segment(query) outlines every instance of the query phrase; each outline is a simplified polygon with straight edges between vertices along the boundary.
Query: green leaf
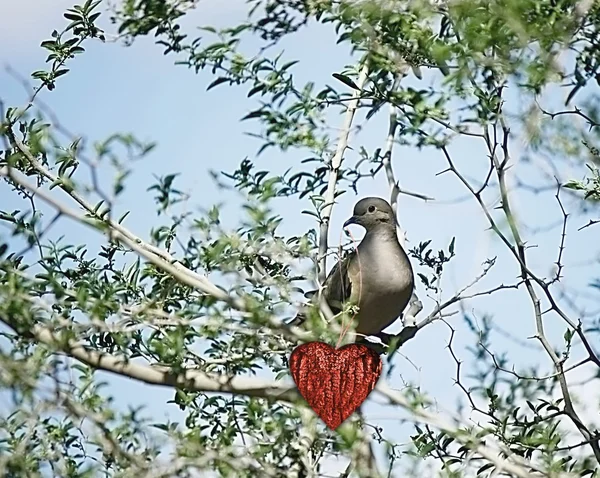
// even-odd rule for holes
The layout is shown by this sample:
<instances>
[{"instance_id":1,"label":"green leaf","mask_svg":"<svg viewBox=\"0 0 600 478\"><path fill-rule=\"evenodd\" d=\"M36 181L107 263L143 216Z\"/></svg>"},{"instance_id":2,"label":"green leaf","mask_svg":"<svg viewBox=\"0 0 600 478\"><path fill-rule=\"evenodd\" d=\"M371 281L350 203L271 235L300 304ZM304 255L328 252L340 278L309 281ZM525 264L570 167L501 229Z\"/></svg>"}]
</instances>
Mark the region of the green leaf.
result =
<instances>
[{"instance_id":1,"label":"green leaf","mask_svg":"<svg viewBox=\"0 0 600 478\"><path fill-rule=\"evenodd\" d=\"M346 85L355 90L359 90L359 88L348 76L337 73L333 73L332 76Z\"/></svg>"},{"instance_id":2,"label":"green leaf","mask_svg":"<svg viewBox=\"0 0 600 478\"><path fill-rule=\"evenodd\" d=\"M574 334L574 331L570 329L567 329L564 334L564 338L565 342L570 343Z\"/></svg>"},{"instance_id":3,"label":"green leaf","mask_svg":"<svg viewBox=\"0 0 600 478\"><path fill-rule=\"evenodd\" d=\"M450 255L452 255L454 254L455 246L455 241L456 237L453 237L449 246L449 251Z\"/></svg>"},{"instance_id":4,"label":"green leaf","mask_svg":"<svg viewBox=\"0 0 600 478\"><path fill-rule=\"evenodd\" d=\"M261 110L256 110L251 112L242 118L242 121L245 120L260 117L264 115L265 113Z\"/></svg>"},{"instance_id":5,"label":"green leaf","mask_svg":"<svg viewBox=\"0 0 600 478\"><path fill-rule=\"evenodd\" d=\"M215 80L207 87L207 91L219 85L228 81L230 81L228 78L224 77L220 77Z\"/></svg>"},{"instance_id":6,"label":"green leaf","mask_svg":"<svg viewBox=\"0 0 600 478\"><path fill-rule=\"evenodd\" d=\"M39 45L43 48L47 49L51 51L54 51L56 46L59 43L55 40L45 40Z\"/></svg>"},{"instance_id":7,"label":"green leaf","mask_svg":"<svg viewBox=\"0 0 600 478\"><path fill-rule=\"evenodd\" d=\"M83 18L80 14L70 13L64 13L64 15L63 15L66 19L74 21L79 21L83 20Z\"/></svg>"},{"instance_id":8,"label":"green leaf","mask_svg":"<svg viewBox=\"0 0 600 478\"><path fill-rule=\"evenodd\" d=\"M495 466L494 463L488 463L484 465L477 470L477 475L479 475L486 471Z\"/></svg>"},{"instance_id":9,"label":"green leaf","mask_svg":"<svg viewBox=\"0 0 600 478\"><path fill-rule=\"evenodd\" d=\"M250 97L259 92L263 91L265 88L265 86L263 85L260 85L253 87L249 92L247 96L248 97Z\"/></svg>"},{"instance_id":10,"label":"green leaf","mask_svg":"<svg viewBox=\"0 0 600 478\"><path fill-rule=\"evenodd\" d=\"M582 182L573 180L569 181L562 186L565 188L575 190L586 190L585 186Z\"/></svg>"}]
</instances>

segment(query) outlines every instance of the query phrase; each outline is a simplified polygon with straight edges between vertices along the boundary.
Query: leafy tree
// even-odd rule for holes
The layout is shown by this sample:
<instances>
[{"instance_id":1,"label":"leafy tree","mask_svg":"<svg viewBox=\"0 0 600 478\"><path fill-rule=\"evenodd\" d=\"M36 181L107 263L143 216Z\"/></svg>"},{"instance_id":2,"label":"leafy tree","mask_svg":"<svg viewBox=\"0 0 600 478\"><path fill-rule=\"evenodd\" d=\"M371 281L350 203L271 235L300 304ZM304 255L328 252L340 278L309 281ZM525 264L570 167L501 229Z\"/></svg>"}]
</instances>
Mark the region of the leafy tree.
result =
<instances>
[{"instance_id":1,"label":"leafy tree","mask_svg":"<svg viewBox=\"0 0 600 478\"><path fill-rule=\"evenodd\" d=\"M600 198L598 85L600 4L584 0L333 1L247 0L247 20L224 28L192 28L184 21L203 3L187 0L125 0L115 5L89 0L64 12L65 22L40 45L48 52L47 67L32 74L33 89L26 105L2 105L0 171L4 192L13 196L20 208L0 210L5 234L0 242L0 381L4 405L0 417L0 466L3 476L331 476L332 463L342 463L342 476L377 476L598 476L600 436L596 423L600 361L595 348L600 325L599 311L578 305L598 303L597 203ZM336 248L328 240L332 212L341 194L362 194L370 180L384 175L394 209L403 201L436 203L435 194L450 181L460 186L499 254L490 256L465 284L451 284L447 272L470 251L461 247L461 216L457 213L451 244L409 229L407 246L420 282L413 305L423 312L380 345L385 351L386 373L371 396L391 419L380 423L358 412L335 432L326 429L298 395L289 379L287 360L296 344L314 339L335 343L340 333L339 320L329 321L315 308L305 329L287 326L310 279L322 282ZM192 73L207 72L215 77L207 89L242 89L250 99L245 121L261 145L233 170L215 174L215 180L244 201L243 218L234 227L224 225L218 204L201 214L179 207L189 199L177 184L177 170L149 185L147 193L156 205L156 227L137 236L114 203L126 189L133 159L144 158L154 146L119 131L93 146L70 132L39 100L53 93L90 44L114 41L127 45L151 35L160 50ZM453 365L458 401L432 396L412 381L400 387L398 360L412 343L426 350L426 329L447 334L447 358ZM298 80L301 63L286 55L282 44L315 27L330 29L338 42L349 47L352 61L325 84ZM181 409L183 422L161 422L139 410L119 410L99 376L99 370L173 390L169 406ZM558 218L544 233L552 234L554 253L536 253L536 230L519 213L518 204L535 200L540 212ZM73 235L51 241L48 231L60 221L76 221L103 239L98 251ZM306 205L315 228L291 238L280 231ZM408 167L431 186L428 192L415 192L395 175ZM381 146L362 145L357 130L383 127ZM276 151L288 170L282 175L260 165L268 151ZM500 324L514 301L521 328L505 331ZM569 260L570 240L583 247L585 272ZM435 175L417 157L431 153L446 165ZM528 346L527 363L518 363L509 352L515 343ZM399 149L417 151L409 163L393 153ZM206 173L220 167L206 163Z\"/></svg>"}]
</instances>

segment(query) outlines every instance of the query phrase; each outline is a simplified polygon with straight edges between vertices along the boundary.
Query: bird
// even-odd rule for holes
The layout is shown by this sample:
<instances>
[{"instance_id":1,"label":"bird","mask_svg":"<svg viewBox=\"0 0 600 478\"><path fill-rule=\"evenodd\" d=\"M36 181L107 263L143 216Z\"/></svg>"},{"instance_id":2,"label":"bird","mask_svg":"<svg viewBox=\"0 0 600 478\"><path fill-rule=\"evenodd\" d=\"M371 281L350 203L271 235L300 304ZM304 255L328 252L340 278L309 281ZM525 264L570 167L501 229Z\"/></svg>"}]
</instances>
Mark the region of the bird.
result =
<instances>
[{"instance_id":1,"label":"bird","mask_svg":"<svg viewBox=\"0 0 600 478\"><path fill-rule=\"evenodd\" d=\"M367 336L376 336L400 317L411 299L414 287L414 275L410 261L398 239L395 214L390 204L384 199L377 197L367 197L358 201L354 207L353 214L343 225L344 229L351 225L359 225L365 229L366 233L359 245L336 264L329 273L323 285L324 298L334 314L340 313L348 302L359 307L353 319L357 334ZM301 310L291 322L294 326L301 324L306 318ZM313 300L318 295L313 293Z\"/></svg>"}]
</instances>

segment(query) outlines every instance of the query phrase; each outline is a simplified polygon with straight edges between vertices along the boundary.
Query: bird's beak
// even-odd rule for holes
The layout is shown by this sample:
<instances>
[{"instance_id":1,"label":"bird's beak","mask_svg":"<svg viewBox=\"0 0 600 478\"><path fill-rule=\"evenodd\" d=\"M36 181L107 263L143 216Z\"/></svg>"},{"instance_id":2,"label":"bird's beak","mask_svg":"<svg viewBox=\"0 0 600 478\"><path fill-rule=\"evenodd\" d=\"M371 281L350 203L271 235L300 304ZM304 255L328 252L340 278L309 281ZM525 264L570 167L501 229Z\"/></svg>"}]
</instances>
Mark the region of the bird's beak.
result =
<instances>
[{"instance_id":1,"label":"bird's beak","mask_svg":"<svg viewBox=\"0 0 600 478\"><path fill-rule=\"evenodd\" d=\"M343 228L345 228L350 225L353 224L357 224L356 220L357 220L356 216L353 216L347 220L343 225Z\"/></svg>"}]
</instances>

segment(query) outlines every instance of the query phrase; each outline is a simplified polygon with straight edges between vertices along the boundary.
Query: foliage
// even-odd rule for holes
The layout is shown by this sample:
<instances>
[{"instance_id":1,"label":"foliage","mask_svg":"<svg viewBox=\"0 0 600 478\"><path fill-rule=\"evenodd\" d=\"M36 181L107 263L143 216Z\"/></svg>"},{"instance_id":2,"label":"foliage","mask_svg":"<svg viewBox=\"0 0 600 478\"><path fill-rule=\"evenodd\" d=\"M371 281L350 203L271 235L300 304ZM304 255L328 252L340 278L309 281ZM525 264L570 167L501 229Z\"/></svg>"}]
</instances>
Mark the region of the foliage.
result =
<instances>
[{"instance_id":1,"label":"foliage","mask_svg":"<svg viewBox=\"0 0 600 478\"><path fill-rule=\"evenodd\" d=\"M207 89L242 88L252 105L243 119L262 146L232 171L214 175L217 182L244 198L239 224L224 226L218 204L199 214L181 206L191 200L178 185L178 172L154 179L145 192L155 203L156 224L143 239L128 229L129 211L119 214L114 202L125 191L134 163L153 151L153 146L120 131L91 146L79 137L69 137L54 117L35 105L38 96L56 90L89 43L104 40L102 1L88 1L65 12L66 26L40 45L49 52L46 69L33 72L31 101L23 107L2 105L0 168L3 186L22 206L16 210L0 210L0 220L11 236L0 241L0 388L10 405L0 413L0 468L5 476L200 476L210 470L217 476L327 476L327 466L336 456L347 460L349 473L369 477L406 473L448 476L597 476L600 462L600 433L578 404L570 375L584 365L592 367L597 381L600 359L592 347L599 330L597 318L574 313L561 285L568 214L562 200L595 228L600 187L597 116L599 3L573 0L463 0L452 2L247 0L247 20L225 28L186 29L183 20L202 3L188 0L126 0L112 7L110 17L119 40L128 45L149 34L174 63L213 77ZM359 193L370 178L386 175L394 208L400 194L428 200L428 196L402 189L393 173L393 148L399 145L434 151L446 162L444 173L460 184L514 264L514 282L492 281L496 258L489 257L471 283L449 294L443 275L461 253L459 240L440 246L441 238L426 238L410 250L423 293L434 301L433 311L399 333L402 342L420 340L423 328L443 327L449 334L448 354L455 365L460 404L445 421L434 405L434 399L410 383L400 393L381 383L378 388L395 419L412 424L405 441L358 413L335 432L325 429L290 387L286 361L295 344L308 340L337 341L340 324L325 322L314 306L305 331L288 326L282 319L293 314L310 265L321 263L328 252L327 235L334 200L349 189ZM547 277L532 266L526 229L515 214L514 191L506 178L516 178L514 187L552 191L561 214L557 269ZM498 329L489 314L480 318L464 304L509 292L527 297L530 306L521 313L533 326L544 361L519 367L493 341ZM339 43L350 46L353 61L324 84L298 81L299 62L279 49L282 42L317 24L334 31ZM99 369L170 389L184 422L157 422L138 410L118 409ZM355 116L370 125L389 110L388 142L375 150L347 142ZM308 202L315 228L292 238L281 232L282 217L275 212L280 203ZM49 228L65 219L94 231L102 241L98 248L81 242L75 232L58 240L46 239ZM260 155L269 150L299 153L305 158L281 174L260 167ZM451 151L459 141L470 141L485 152L471 159L487 172L474 180ZM535 186L528 185L516 164L514 143L526 139L525 158L535 158ZM552 314L566 331L558 343L549 339L544 325ZM459 339L472 344L458 352L456 329L461 318L471 335ZM559 85L565 88L564 109L545 94ZM99 179L100 170L114 174L109 186ZM346 122L337 130L331 122L341 112ZM460 354L471 354L467 370ZM574 163L580 176L571 176Z\"/></svg>"}]
</instances>

